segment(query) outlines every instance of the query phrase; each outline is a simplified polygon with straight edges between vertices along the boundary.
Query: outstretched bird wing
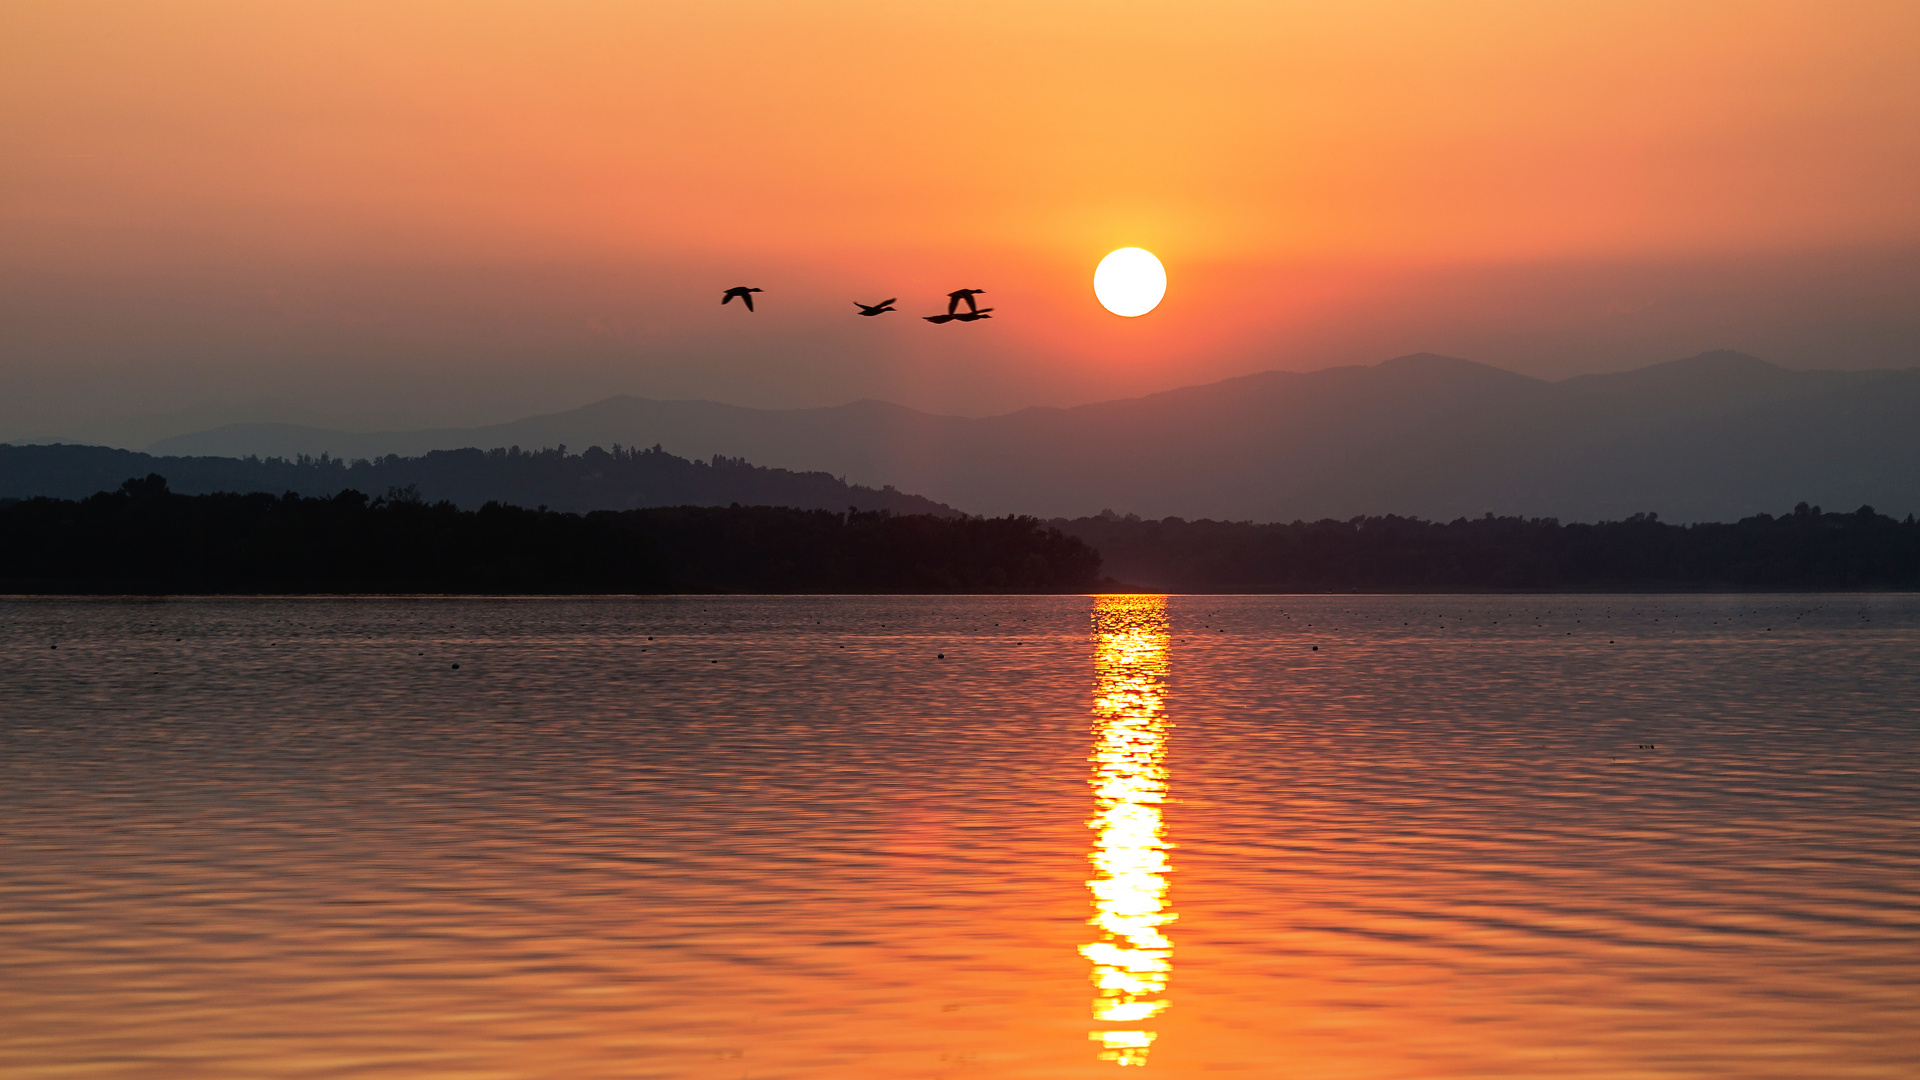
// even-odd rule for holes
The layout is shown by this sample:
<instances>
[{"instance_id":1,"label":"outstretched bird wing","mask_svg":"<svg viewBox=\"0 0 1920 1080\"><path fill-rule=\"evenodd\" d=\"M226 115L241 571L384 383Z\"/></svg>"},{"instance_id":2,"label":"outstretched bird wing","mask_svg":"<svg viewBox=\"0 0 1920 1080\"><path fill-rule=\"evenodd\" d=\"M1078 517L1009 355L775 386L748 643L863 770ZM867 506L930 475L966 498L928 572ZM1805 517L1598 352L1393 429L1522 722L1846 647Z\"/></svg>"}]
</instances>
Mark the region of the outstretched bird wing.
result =
<instances>
[{"instance_id":1,"label":"outstretched bird wing","mask_svg":"<svg viewBox=\"0 0 1920 1080\"><path fill-rule=\"evenodd\" d=\"M742 300L746 307L750 312L754 311L754 304L752 296L750 292L742 292L740 295Z\"/></svg>"}]
</instances>

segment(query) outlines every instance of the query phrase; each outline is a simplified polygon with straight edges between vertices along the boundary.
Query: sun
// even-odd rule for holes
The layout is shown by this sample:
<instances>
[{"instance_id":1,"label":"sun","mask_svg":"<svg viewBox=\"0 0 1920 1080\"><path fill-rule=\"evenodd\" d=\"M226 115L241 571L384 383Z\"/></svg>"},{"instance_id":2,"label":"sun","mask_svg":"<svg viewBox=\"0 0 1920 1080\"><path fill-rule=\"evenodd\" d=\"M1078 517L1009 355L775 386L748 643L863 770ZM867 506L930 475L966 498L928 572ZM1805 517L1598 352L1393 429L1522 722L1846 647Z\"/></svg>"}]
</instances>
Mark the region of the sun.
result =
<instances>
[{"instance_id":1,"label":"sun","mask_svg":"<svg viewBox=\"0 0 1920 1080\"><path fill-rule=\"evenodd\" d=\"M1164 266L1152 253L1138 247L1127 247L1110 252L1101 261L1094 273L1094 291L1100 303L1110 312L1125 317L1137 317L1152 311L1161 301L1166 291L1167 281Z\"/></svg>"}]
</instances>

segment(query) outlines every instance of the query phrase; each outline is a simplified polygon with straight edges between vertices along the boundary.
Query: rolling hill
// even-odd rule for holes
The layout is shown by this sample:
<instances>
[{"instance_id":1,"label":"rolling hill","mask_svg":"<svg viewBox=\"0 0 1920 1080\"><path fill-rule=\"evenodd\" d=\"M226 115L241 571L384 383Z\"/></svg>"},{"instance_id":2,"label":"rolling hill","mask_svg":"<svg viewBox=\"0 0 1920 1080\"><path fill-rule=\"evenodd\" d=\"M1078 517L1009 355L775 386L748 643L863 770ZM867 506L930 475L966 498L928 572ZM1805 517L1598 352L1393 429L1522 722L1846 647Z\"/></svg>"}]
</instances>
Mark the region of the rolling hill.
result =
<instances>
[{"instance_id":1,"label":"rolling hill","mask_svg":"<svg viewBox=\"0 0 1920 1080\"><path fill-rule=\"evenodd\" d=\"M1808 500L1839 508L1868 504L1899 515L1920 509L1920 369L1850 372L1789 370L1724 350L1627 372L1548 382L1460 359L1427 354L1305 373L1269 372L1137 398L976 418L934 415L876 401L805 410L755 410L709 402L613 398L576 410L482 428L356 435L287 425L228 426L155 444L155 454L332 454L353 458L461 447L653 445L687 456L737 455L767 466L826 471L860 485L890 485L977 513L1080 517L1109 508L1143 515L1271 521L1392 513L1440 519L1495 513L1600 521L1651 510L1670 520L1732 520Z\"/></svg>"},{"instance_id":2,"label":"rolling hill","mask_svg":"<svg viewBox=\"0 0 1920 1080\"><path fill-rule=\"evenodd\" d=\"M261 492L322 497L353 489L375 498L404 488L403 499L450 502L470 510L491 502L572 512L676 506L760 505L840 512L851 508L956 517L954 509L904 492L851 485L826 474L764 468L724 456L697 463L657 449L589 448L584 452L461 449L348 461L332 457L259 458L158 456L106 447L56 445L0 446L0 498L46 497L76 499L119 488L124 480L160 474L173 492L188 495Z\"/></svg>"}]
</instances>

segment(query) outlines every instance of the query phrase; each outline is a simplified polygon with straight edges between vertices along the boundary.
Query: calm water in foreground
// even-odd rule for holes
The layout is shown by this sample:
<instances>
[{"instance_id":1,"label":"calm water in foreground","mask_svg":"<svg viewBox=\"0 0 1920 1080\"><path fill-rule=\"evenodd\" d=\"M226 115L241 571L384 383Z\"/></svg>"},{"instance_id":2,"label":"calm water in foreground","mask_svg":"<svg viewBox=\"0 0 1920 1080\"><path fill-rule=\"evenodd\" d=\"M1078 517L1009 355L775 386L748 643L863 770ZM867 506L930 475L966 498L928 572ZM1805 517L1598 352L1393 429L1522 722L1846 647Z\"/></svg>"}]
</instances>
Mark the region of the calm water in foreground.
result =
<instances>
[{"instance_id":1,"label":"calm water in foreground","mask_svg":"<svg viewBox=\"0 0 1920 1080\"><path fill-rule=\"evenodd\" d=\"M1920 598L1893 596L1756 597L734 598L535 600L0 600L0 1074L8 1077L909 1078L956 1077L1908 1077L1920 1074Z\"/></svg>"}]
</instances>

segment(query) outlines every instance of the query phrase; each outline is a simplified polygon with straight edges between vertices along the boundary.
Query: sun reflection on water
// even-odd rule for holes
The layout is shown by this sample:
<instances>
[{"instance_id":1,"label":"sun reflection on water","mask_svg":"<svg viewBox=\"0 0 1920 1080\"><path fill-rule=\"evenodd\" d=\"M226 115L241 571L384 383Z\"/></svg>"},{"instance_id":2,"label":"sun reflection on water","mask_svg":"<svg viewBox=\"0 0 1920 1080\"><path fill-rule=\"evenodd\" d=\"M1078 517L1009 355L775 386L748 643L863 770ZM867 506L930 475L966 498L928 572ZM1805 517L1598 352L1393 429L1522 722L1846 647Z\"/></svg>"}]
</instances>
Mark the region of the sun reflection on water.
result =
<instances>
[{"instance_id":1,"label":"sun reflection on water","mask_svg":"<svg viewBox=\"0 0 1920 1080\"><path fill-rule=\"evenodd\" d=\"M1164 686L1168 665L1168 630L1164 596L1097 596L1093 613L1096 658L1091 786L1095 797L1095 814L1087 824L1096 832L1090 859L1097 873L1088 883L1095 912L1089 923L1101 930L1100 938L1079 948L1091 963L1096 1027L1088 1036L1102 1045L1100 1057L1127 1066L1144 1064L1157 1033L1142 1025L1167 1010L1172 944L1161 928L1176 917L1167 905L1167 875L1172 871L1160 806L1168 792L1164 759L1168 724L1164 709Z\"/></svg>"}]
</instances>

